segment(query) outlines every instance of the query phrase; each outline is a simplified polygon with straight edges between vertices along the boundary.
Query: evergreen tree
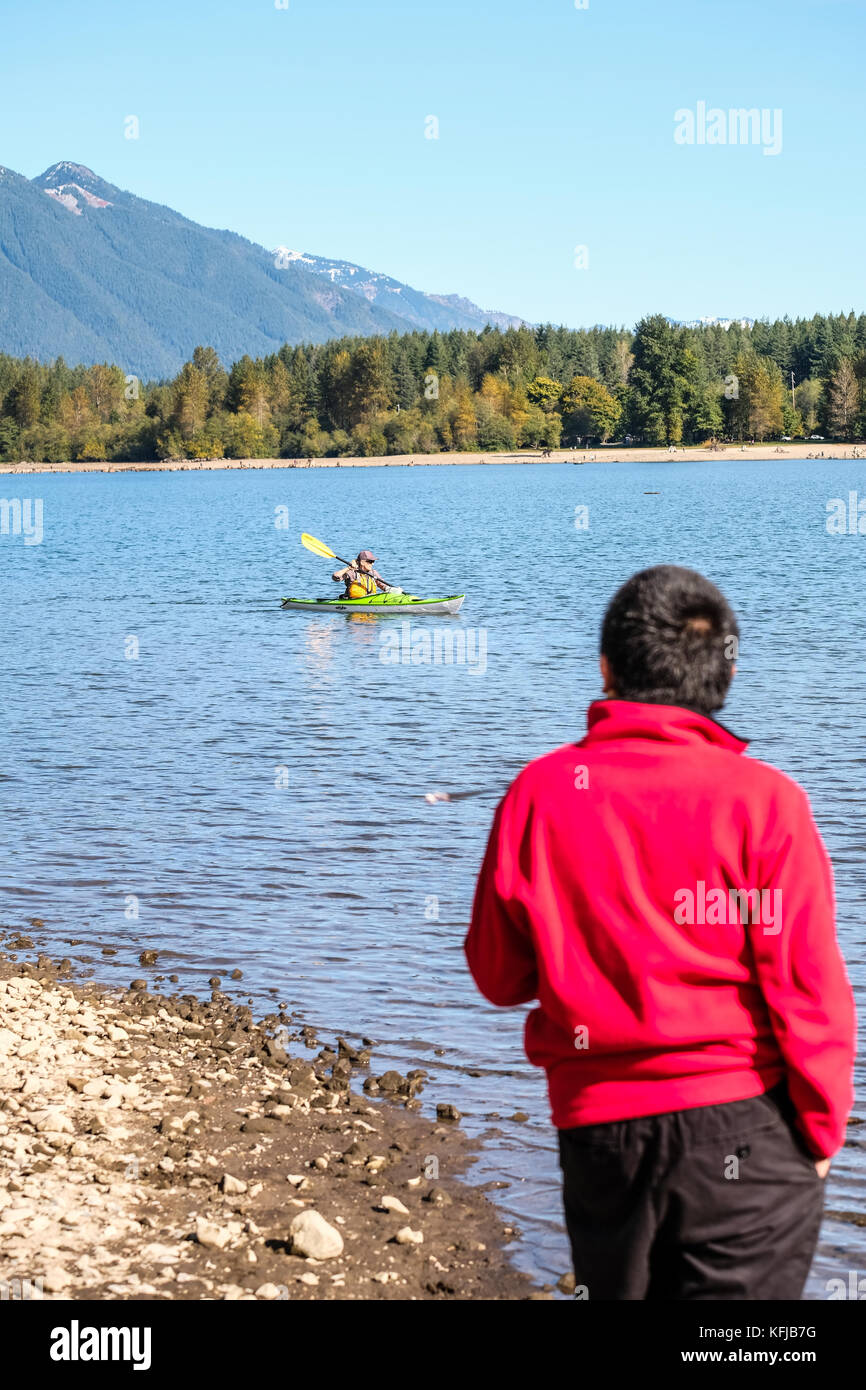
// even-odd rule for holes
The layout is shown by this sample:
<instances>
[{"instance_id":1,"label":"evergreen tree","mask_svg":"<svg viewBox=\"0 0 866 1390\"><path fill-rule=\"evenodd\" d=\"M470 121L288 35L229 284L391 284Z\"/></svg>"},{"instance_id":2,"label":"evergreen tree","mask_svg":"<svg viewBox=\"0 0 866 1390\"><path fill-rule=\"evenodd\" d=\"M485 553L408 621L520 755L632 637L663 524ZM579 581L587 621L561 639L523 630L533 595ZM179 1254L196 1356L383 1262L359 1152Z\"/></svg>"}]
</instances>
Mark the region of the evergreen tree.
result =
<instances>
[{"instance_id":1,"label":"evergreen tree","mask_svg":"<svg viewBox=\"0 0 866 1390\"><path fill-rule=\"evenodd\" d=\"M634 364L629 377L631 425L646 443L679 443L682 438L684 403L688 384L681 335L663 315L654 315L644 319L638 324L633 345Z\"/></svg>"}]
</instances>

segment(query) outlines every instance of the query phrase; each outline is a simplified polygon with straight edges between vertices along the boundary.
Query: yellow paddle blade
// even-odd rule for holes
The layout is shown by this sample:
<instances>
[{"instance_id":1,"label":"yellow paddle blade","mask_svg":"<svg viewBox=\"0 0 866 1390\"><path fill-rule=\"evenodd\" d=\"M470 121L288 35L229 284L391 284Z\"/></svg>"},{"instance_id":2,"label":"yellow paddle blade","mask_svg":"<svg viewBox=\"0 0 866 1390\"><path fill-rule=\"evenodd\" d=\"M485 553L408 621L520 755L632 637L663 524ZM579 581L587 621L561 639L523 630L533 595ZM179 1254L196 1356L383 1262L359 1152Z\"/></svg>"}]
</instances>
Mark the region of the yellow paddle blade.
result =
<instances>
[{"instance_id":1,"label":"yellow paddle blade","mask_svg":"<svg viewBox=\"0 0 866 1390\"><path fill-rule=\"evenodd\" d=\"M302 533L301 538L302 545L314 554L324 558L337 558L335 552L322 542L306 533Z\"/></svg>"}]
</instances>

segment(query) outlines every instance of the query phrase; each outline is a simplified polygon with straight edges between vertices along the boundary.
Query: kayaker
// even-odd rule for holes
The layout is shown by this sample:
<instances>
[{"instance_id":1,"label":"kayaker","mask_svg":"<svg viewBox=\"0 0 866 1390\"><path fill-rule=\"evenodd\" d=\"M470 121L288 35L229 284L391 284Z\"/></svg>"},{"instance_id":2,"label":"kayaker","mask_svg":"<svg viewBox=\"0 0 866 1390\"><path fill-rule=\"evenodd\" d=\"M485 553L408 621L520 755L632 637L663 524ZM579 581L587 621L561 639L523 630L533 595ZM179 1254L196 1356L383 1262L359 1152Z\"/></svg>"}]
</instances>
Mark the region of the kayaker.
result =
<instances>
[{"instance_id":1,"label":"kayaker","mask_svg":"<svg viewBox=\"0 0 866 1390\"><path fill-rule=\"evenodd\" d=\"M845 1141L856 1043L852 992L835 934L832 870L803 789L779 770L745 755L746 745L714 719L727 697L738 639L737 620L720 591L699 573L666 564L636 574L608 606L600 637L604 696L589 707L587 737L533 761L517 778L497 810L477 888L466 952L478 988L496 1006L538 1003L525 1022L528 1060L545 1068L563 1175L564 1205L579 1297L595 1301L800 1300L816 1246L830 1161Z\"/></svg>"},{"instance_id":2,"label":"kayaker","mask_svg":"<svg viewBox=\"0 0 866 1390\"><path fill-rule=\"evenodd\" d=\"M345 582L345 597L353 599L371 596L378 591L400 594L402 590L385 582L373 567L377 558L368 549L360 551L353 566L347 565L335 571L332 576L334 582Z\"/></svg>"}]
</instances>

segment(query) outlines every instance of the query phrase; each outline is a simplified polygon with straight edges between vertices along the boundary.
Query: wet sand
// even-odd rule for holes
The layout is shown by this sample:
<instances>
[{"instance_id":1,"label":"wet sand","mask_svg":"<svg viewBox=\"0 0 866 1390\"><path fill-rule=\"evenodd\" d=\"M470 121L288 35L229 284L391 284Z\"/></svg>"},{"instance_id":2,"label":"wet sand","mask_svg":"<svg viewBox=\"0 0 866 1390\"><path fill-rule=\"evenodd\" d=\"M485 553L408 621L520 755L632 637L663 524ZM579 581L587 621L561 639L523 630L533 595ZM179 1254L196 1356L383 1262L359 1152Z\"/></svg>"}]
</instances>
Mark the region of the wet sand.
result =
<instances>
[{"instance_id":1,"label":"wet sand","mask_svg":"<svg viewBox=\"0 0 866 1390\"><path fill-rule=\"evenodd\" d=\"M0 464L0 474L208 471L247 469L259 469L465 465L496 464L657 462L670 460L712 463L717 460L773 461L783 459L845 458L866 460L866 445L834 445L826 443L806 444L725 445L713 450L702 446L669 448L628 448L616 446L601 446L588 450L554 450L548 454L538 450L526 450L507 453L449 453L372 457L297 459L286 458L268 459L171 460L153 462L85 462Z\"/></svg>"},{"instance_id":2,"label":"wet sand","mask_svg":"<svg viewBox=\"0 0 866 1390\"><path fill-rule=\"evenodd\" d=\"M256 1023L249 1008L229 1001L214 976L211 999L151 993L155 953L144 953L142 977L121 991L74 978L70 960L54 963L26 936L5 931L0 956L0 1290L4 1297L67 1300L413 1300L542 1299L556 1296L512 1268L504 1248L514 1235L481 1190L461 1181L475 1148L460 1130L457 1114L443 1095L435 1123L416 1113L424 1071L376 1075L373 1040L322 1048L311 1026L295 1024L283 1008Z\"/></svg>"}]
</instances>

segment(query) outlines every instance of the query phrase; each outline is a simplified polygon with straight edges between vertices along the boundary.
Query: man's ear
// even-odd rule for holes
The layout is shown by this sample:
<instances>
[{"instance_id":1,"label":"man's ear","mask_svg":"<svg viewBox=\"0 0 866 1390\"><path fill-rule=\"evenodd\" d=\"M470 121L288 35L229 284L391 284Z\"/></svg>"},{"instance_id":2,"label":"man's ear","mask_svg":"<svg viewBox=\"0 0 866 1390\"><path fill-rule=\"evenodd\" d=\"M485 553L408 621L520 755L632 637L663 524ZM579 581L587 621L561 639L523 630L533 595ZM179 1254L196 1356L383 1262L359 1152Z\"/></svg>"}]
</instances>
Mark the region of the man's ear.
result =
<instances>
[{"instance_id":1,"label":"man's ear","mask_svg":"<svg viewBox=\"0 0 866 1390\"><path fill-rule=\"evenodd\" d=\"M603 685L603 693L607 696L616 696L616 691L612 671L607 657L603 653L600 657L599 662Z\"/></svg>"}]
</instances>

